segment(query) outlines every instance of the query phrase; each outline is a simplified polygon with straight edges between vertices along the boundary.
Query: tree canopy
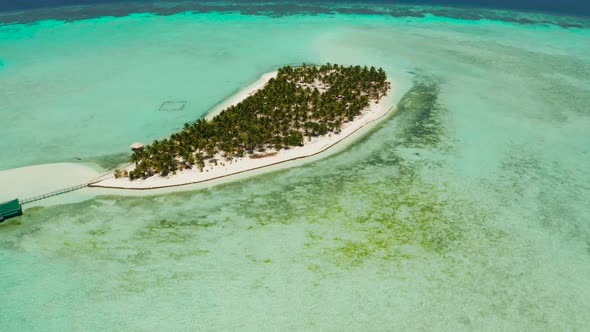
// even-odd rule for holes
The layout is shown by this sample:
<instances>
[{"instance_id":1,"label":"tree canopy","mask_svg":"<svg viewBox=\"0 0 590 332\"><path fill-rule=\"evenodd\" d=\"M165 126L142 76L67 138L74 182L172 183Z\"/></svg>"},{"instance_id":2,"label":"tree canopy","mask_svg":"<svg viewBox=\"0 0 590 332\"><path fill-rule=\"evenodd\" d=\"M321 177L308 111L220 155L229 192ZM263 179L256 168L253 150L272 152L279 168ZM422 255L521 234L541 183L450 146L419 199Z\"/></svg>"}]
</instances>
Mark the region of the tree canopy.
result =
<instances>
[{"instance_id":1,"label":"tree canopy","mask_svg":"<svg viewBox=\"0 0 590 332\"><path fill-rule=\"evenodd\" d=\"M385 73L381 68L354 66L342 66L328 63L321 66L282 67L275 78L270 79L265 86L236 105L228 107L209 121L200 119L193 123L186 123L181 131L173 134L169 138L155 141L151 144L135 150L130 159L135 163L135 168L128 173L117 171L116 176L127 176L131 179L146 178L158 174L165 176L183 169L197 168L203 172L205 161L211 160L220 154L228 160L258 151L263 152L269 149L279 150L303 145L306 137L314 137L339 132L343 123L354 120L373 101L378 101L391 89Z\"/></svg>"}]
</instances>

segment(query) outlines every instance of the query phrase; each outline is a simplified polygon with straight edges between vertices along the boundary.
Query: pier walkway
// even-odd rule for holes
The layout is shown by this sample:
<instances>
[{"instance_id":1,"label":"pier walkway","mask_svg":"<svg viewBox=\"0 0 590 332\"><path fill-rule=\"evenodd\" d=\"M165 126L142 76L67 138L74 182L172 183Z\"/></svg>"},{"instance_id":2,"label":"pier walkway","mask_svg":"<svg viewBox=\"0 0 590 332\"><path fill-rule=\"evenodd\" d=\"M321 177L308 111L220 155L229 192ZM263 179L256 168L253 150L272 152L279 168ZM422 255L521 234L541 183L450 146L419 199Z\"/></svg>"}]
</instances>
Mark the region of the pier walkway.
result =
<instances>
[{"instance_id":1,"label":"pier walkway","mask_svg":"<svg viewBox=\"0 0 590 332\"><path fill-rule=\"evenodd\" d=\"M58 190L48 193L20 200L21 205L22 205L34 202L45 199L51 197L57 196L63 194L78 190L84 188L88 186L88 184L83 184L75 186L74 186Z\"/></svg>"}]
</instances>

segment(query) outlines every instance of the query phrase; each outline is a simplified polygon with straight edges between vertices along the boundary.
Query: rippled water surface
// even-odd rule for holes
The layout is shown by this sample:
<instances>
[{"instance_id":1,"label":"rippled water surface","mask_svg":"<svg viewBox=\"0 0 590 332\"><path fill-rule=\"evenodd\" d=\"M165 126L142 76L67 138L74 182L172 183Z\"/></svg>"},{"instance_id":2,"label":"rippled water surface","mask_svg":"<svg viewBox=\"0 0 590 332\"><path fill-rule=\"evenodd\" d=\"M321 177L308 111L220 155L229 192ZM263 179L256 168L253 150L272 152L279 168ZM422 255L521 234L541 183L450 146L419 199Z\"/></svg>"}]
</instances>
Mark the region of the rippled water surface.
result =
<instances>
[{"instance_id":1,"label":"rippled water surface","mask_svg":"<svg viewBox=\"0 0 590 332\"><path fill-rule=\"evenodd\" d=\"M144 197L102 196L76 204L35 207L0 228L0 325L7 330L180 330L187 329L294 330L583 330L590 326L590 147L590 30L580 27L451 18L356 14L270 15L210 12L161 16L142 14L65 22L55 21L0 25L0 116L12 125L3 129L0 149L19 152L0 159L0 169L71 159L74 154L109 165L124 157L129 141L159 139L208 111L210 107L265 72L284 64L328 62L382 66L405 93L396 113L344 152L309 164L203 190ZM176 113L157 111L165 100L186 100L188 109ZM560 19L538 15L539 22Z\"/></svg>"}]
</instances>

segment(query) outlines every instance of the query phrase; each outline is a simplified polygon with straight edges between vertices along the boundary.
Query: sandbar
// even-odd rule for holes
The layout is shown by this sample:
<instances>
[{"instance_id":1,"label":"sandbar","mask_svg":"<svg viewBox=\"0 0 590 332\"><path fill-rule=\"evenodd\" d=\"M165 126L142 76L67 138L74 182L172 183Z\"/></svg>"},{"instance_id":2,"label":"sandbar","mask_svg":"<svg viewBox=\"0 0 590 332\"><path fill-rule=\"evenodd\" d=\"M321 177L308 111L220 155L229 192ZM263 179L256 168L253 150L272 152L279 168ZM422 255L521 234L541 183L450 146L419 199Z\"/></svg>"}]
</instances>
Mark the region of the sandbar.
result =
<instances>
[{"instance_id":1,"label":"sandbar","mask_svg":"<svg viewBox=\"0 0 590 332\"><path fill-rule=\"evenodd\" d=\"M74 163L53 163L49 164L36 165L0 171L0 202L18 198L22 200L43 194L94 181L98 177L102 175L99 171L89 165Z\"/></svg>"}]
</instances>

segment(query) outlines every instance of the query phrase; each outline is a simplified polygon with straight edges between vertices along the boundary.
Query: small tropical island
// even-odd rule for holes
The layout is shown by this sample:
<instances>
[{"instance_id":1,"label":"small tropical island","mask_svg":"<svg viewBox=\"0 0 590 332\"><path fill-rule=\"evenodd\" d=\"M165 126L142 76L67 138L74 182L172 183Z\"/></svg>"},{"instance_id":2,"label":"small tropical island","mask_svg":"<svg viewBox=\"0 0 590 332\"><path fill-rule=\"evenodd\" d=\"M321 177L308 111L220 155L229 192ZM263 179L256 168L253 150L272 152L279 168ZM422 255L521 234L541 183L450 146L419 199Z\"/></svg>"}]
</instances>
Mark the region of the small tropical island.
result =
<instances>
[{"instance_id":1,"label":"small tropical island","mask_svg":"<svg viewBox=\"0 0 590 332\"><path fill-rule=\"evenodd\" d=\"M192 123L186 123L182 130L163 140L156 140L152 144L135 148L130 160L131 164L92 184L97 187L136 189L159 188L201 182L316 154L336 144L368 123L380 118L389 110L391 105L380 104L392 88L384 69L362 66L345 66L328 63L320 66L283 67L274 72L265 75L248 89L239 94L230 105Z\"/></svg>"}]
</instances>

